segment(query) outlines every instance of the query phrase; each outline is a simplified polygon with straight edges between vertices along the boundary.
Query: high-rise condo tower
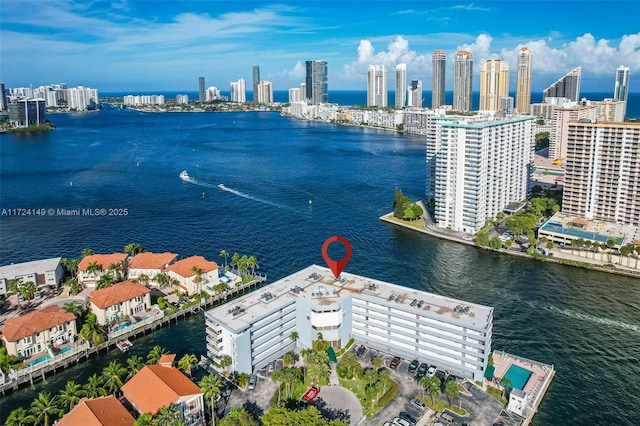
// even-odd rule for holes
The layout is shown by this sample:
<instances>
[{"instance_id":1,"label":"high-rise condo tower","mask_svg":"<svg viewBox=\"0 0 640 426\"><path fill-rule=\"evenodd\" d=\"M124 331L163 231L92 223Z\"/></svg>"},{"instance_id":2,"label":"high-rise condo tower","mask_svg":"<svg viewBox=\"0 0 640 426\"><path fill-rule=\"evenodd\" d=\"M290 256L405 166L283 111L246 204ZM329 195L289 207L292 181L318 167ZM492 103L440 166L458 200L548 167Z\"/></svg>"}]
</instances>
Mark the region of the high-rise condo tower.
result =
<instances>
[{"instance_id":1,"label":"high-rise condo tower","mask_svg":"<svg viewBox=\"0 0 640 426\"><path fill-rule=\"evenodd\" d=\"M432 55L433 70L432 77L432 108L438 108L445 104L445 80L446 58L445 52L442 50L435 50Z\"/></svg>"},{"instance_id":2,"label":"high-rise condo tower","mask_svg":"<svg viewBox=\"0 0 640 426\"><path fill-rule=\"evenodd\" d=\"M456 54L454 64L454 92L453 109L457 111L470 111L472 107L472 85L473 63L472 53L465 51L458 51Z\"/></svg>"}]
</instances>

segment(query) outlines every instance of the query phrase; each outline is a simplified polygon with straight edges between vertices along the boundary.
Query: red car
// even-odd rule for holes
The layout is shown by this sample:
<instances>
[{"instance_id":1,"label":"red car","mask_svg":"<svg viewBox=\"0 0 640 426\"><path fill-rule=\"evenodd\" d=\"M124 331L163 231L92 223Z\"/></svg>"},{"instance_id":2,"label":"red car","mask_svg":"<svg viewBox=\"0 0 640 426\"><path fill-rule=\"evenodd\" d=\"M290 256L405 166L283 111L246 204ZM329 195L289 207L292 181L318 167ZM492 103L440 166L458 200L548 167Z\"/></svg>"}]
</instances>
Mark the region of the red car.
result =
<instances>
[{"instance_id":1,"label":"red car","mask_svg":"<svg viewBox=\"0 0 640 426\"><path fill-rule=\"evenodd\" d=\"M300 398L308 403L311 403L318 395L320 392L320 388L315 386L310 388L303 394L304 395Z\"/></svg>"},{"instance_id":2,"label":"red car","mask_svg":"<svg viewBox=\"0 0 640 426\"><path fill-rule=\"evenodd\" d=\"M396 357L393 358L390 364L390 368L392 369L396 369L399 365L401 361L401 358L396 356Z\"/></svg>"}]
</instances>

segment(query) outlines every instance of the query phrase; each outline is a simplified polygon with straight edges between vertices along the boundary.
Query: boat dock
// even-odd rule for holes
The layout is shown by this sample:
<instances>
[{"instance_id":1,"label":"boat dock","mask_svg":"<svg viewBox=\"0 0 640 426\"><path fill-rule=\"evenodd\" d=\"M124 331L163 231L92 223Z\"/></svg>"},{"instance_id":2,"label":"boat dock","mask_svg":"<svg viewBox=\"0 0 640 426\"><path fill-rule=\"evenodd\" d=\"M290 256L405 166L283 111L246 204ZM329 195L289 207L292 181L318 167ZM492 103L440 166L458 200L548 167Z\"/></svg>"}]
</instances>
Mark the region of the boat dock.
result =
<instances>
[{"instance_id":1,"label":"boat dock","mask_svg":"<svg viewBox=\"0 0 640 426\"><path fill-rule=\"evenodd\" d=\"M105 342L97 346L91 346L87 341L64 353L37 364L18 370L13 371L0 377L0 394L4 395L10 392L15 391L26 385L32 385L59 371L78 364L83 361L102 352L108 352L121 341L129 341L169 325L187 317L198 313L214 305L224 303L262 286L266 282L267 276L256 274L254 280L240 286L231 288L222 293L203 299L198 303L178 311L170 315L154 317L144 320L124 329L116 334L110 334Z\"/></svg>"}]
</instances>

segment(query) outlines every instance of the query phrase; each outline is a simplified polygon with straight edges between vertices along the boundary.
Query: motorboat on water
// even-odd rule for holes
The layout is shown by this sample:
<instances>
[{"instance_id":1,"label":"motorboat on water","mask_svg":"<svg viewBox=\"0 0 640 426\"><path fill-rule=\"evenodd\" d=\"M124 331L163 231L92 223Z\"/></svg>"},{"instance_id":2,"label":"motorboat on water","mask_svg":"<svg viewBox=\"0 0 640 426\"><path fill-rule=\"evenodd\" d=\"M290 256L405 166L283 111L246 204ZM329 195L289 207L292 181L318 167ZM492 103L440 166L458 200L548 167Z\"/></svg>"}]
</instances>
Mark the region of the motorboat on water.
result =
<instances>
[{"instance_id":1,"label":"motorboat on water","mask_svg":"<svg viewBox=\"0 0 640 426\"><path fill-rule=\"evenodd\" d=\"M218 187L218 188L223 189L225 189L225 186L223 184L219 184Z\"/></svg>"},{"instance_id":2,"label":"motorboat on water","mask_svg":"<svg viewBox=\"0 0 640 426\"><path fill-rule=\"evenodd\" d=\"M187 172L186 170L185 170L181 172L179 176L182 180L186 180L185 181L190 179L190 177Z\"/></svg>"}]
</instances>

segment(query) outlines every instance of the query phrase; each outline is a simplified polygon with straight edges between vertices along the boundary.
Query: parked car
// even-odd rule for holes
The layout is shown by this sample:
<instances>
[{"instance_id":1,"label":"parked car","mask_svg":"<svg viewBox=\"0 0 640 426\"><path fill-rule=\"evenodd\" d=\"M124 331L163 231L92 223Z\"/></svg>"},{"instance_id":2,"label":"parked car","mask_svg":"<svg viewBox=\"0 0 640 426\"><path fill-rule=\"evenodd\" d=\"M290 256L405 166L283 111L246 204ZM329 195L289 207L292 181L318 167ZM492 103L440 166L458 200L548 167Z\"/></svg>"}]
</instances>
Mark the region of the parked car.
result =
<instances>
[{"instance_id":1,"label":"parked car","mask_svg":"<svg viewBox=\"0 0 640 426\"><path fill-rule=\"evenodd\" d=\"M275 367L275 362L270 362L267 367L267 371L268 373L272 373L274 371Z\"/></svg>"},{"instance_id":2,"label":"parked car","mask_svg":"<svg viewBox=\"0 0 640 426\"><path fill-rule=\"evenodd\" d=\"M421 412L426 410L427 408L426 404L425 404L421 401L417 399L412 399L409 401L410 405L411 405L421 411Z\"/></svg>"},{"instance_id":3,"label":"parked car","mask_svg":"<svg viewBox=\"0 0 640 426\"><path fill-rule=\"evenodd\" d=\"M438 369L434 366L430 366L427 371L426 374L427 377L431 377L434 376L437 370Z\"/></svg>"},{"instance_id":4,"label":"parked car","mask_svg":"<svg viewBox=\"0 0 640 426\"><path fill-rule=\"evenodd\" d=\"M419 365L419 361L416 359L417 360L413 360L410 364L407 371L409 373L414 373L417 369Z\"/></svg>"},{"instance_id":5,"label":"parked car","mask_svg":"<svg viewBox=\"0 0 640 426\"><path fill-rule=\"evenodd\" d=\"M443 382L444 383L446 377L446 373L444 371L440 370L438 370L435 374L435 376L439 378L442 385Z\"/></svg>"},{"instance_id":6,"label":"parked car","mask_svg":"<svg viewBox=\"0 0 640 426\"><path fill-rule=\"evenodd\" d=\"M383 426L394 426L394 424L392 422L388 421L386 421Z\"/></svg>"},{"instance_id":7,"label":"parked car","mask_svg":"<svg viewBox=\"0 0 640 426\"><path fill-rule=\"evenodd\" d=\"M39 299L42 298L43 295L42 294L40 291L36 291L34 295L35 299Z\"/></svg>"},{"instance_id":8,"label":"parked car","mask_svg":"<svg viewBox=\"0 0 640 426\"><path fill-rule=\"evenodd\" d=\"M257 376L256 376L252 374L252 375L249 376L248 389L250 390L254 389L257 383Z\"/></svg>"},{"instance_id":9,"label":"parked car","mask_svg":"<svg viewBox=\"0 0 640 426\"><path fill-rule=\"evenodd\" d=\"M393 420L393 425L402 426L412 426L408 421L399 417L395 417Z\"/></svg>"},{"instance_id":10,"label":"parked car","mask_svg":"<svg viewBox=\"0 0 640 426\"><path fill-rule=\"evenodd\" d=\"M362 357L366 351L366 347L363 345L362 345L357 349L356 354L358 357Z\"/></svg>"},{"instance_id":11,"label":"parked car","mask_svg":"<svg viewBox=\"0 0 640 426\"><path fill-rule=\"evenodd\" d=\"M414 426L417 424L417 420L407 412L400 412L399 415L399 417L407 421L413 426Z\"/></svg>"},{"instance_id":12,"label":"parked car","mask_svg":"<svg viewBox=\"0 0 640 426\"><path fill-rule=\"evenodd\" d=\"M397 356L393 358L390 364L390 368L393 369L399 368L398 367L401 361L401 358Z\"/></svg>"},{"instance_id":13,"label":"parked car","mask_svg":"<svg viewBox=\"0 0 640 426\"><path fill-rule=\"evenodd\" d=\"M429 367L428 364L424 363L421 363L418 368L416 374L416 379L418 379L424 376L426 373Z\"/></svg>"}]
</instances>

